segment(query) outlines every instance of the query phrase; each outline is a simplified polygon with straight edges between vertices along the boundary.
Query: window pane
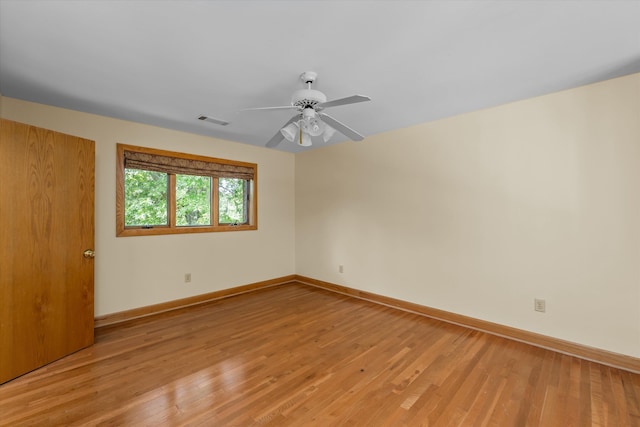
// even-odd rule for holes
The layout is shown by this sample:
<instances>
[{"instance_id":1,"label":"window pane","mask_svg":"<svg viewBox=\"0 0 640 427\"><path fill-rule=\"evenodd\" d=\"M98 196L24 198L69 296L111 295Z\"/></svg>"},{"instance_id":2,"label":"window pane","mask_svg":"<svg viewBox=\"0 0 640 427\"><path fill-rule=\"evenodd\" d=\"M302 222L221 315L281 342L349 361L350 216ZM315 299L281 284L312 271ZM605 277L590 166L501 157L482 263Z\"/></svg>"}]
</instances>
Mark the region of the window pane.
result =
<instances>
[{"instance_id":1,"label":"window pane","mask_svg":"<svg viewBox=\"0 0 640 427\"><path fill-rule=\"evenodd\" d=\"M224 224L247 223L246 195L248 184L248 180L229 178L219 178L219 223Z\"/></svg>"},{"instance_id":2,"label":"window pane","mask_svg":"<svg viewBox=\"0 0 640 427\"><path fill-rule=\"evenodd\" d=\"M167 211L168 203L167 199L168 191L168 177L167 173L149 171L136 169L125 169L125 226L151 226L168 225L168 215Z\"/></svg>"},{"instance_id":3,"label":"window pane","mask_svg":"<svg viewBox=\"0 0 640 427\"><path fill-rule=\"evenodd\" d=\"M211 177L205 176L183 175L176 175L176 222L177 226L186 226L211 225Z\"/></svg>"}]
</instances>

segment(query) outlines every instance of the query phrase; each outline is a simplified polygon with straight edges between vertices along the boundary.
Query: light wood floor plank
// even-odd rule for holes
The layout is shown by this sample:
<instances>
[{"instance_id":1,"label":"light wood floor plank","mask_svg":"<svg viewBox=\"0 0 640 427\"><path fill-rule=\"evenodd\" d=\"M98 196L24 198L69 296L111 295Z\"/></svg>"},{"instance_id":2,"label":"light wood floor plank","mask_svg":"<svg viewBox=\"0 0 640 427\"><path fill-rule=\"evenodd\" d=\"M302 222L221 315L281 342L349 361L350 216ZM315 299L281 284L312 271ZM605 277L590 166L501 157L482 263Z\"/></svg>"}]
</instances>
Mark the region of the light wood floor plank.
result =
<instances>
[{"instance_id":1,"label":"light wood floor plank","mask_svg":"<svg viewBox=\"0 0 640 427\"><path fill-rule=\"evenodd\" d=\"M0 426L108 425L191 426L537 426L640 426L640 375L561 354L302 284L290 283L96 330L95 345L0 386Z\"/></svg>"}]
</instances>

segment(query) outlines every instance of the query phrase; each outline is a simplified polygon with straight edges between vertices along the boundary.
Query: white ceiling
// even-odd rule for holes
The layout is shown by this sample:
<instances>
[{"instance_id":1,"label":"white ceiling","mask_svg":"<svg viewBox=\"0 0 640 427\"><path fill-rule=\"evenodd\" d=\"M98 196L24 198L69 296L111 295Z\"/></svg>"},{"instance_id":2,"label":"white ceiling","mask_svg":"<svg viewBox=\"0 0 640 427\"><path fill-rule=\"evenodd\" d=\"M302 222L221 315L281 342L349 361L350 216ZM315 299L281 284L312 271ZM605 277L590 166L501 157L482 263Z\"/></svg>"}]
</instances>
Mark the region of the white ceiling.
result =
<instances>
[{"instance_id":1,"label":"white ceiling","mask_svg":"<svg viewBox=\"0 0 640 427\"><path fill-rule=\"evenodd\" d=\"M292 92L303 87L298 77L305 70L318 72L315 88L324 92L329 100L356 94L369 95L373 101L327 109L328 113L366 136L640 71L640 1L363 1L112 1L0 0L0 92L5 96L263 146L294 113L290 111L257 111L237 113L242 108L289 105ZM225 127L196 120L201 113L232 121ZM304 149L284 140L277 149L295 152ZM329 143L347 140L338 133Z\"/></svg>"}]
</instances>

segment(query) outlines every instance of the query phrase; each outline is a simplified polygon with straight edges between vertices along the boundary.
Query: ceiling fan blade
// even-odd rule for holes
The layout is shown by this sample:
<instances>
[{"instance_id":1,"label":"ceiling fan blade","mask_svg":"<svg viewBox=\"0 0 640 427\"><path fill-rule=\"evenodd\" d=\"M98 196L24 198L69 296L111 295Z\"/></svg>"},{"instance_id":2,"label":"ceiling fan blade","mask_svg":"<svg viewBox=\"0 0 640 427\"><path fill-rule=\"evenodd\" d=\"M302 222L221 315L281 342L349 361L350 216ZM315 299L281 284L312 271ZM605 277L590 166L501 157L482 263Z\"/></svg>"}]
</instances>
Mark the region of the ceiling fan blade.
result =
<instances>
[{"instance_id":1,"label":"ceiling fan blade","mask_svg":"<svg viewBox=\"0 0 640 427\"><path fill-rule=\"evenodd\" d=\"M321 112L317 114L322 117L324 122L335 129L351 139L355 141L361 141L365 137L354 130L330 116Z\"/></svg>"},{"instance_id":2,"label":"ceiling fan blade","mask_svg":"<svg viewBox=\"0 0 640 427\"><path fill-rule=\"evenodd\" d=\"M267 107L247 108L239 110L240 112L245 111L264 110L284 110L295 109L299 109L299 107L291 105L287 106L283 106Z\"/></svg>"},{"instance_id":3,"label":"ceiling fan blade","mask_svg":"<svg viewBox=\"0 0 640 427\"><path fill-rule=\"evenodd\" d=\"M228 125L230 122L220 119L208 116L202 115L197 118L200 119L198 120L211 122L219 125L224 126Z\"/></svg>"},{"instance_id":4,"label":"ceiling fan blade","mask_svg":"<svg viewBox=\"0 0 640 427\"><path fill-rule=\"evenodd\" d=\"M265 146L269 148L273 148L277 146L284 139L284 135L280 132L281 129L294 122L299 118L299 115L295 115L289 119L286 123L279 128L277 132L265 145Z\"/></svg>"},{"instance_id":5,"label":"ceiling fan blade","mask_svg":"<svg viewBox=\"0 0 640 427\"><path fill-rule=\"evenodd\" d=\"M317 104L320 109L337 106L369 101L372 99L370 97L362 95L354 95L348 97L332 100Z\"/></svg>"},{"instance_id":6,"label":"ceiling fan blade","mask_svg":"<svg viewBox=\"0 0 640 427\"><path fill-rule=\"evenodd\" d=\"M273 148L280 144L280 143L284 138L284 137L280 131L279 129L276 134L265 144L265 147L272 148Z\"/></svg>"}]
</instances>

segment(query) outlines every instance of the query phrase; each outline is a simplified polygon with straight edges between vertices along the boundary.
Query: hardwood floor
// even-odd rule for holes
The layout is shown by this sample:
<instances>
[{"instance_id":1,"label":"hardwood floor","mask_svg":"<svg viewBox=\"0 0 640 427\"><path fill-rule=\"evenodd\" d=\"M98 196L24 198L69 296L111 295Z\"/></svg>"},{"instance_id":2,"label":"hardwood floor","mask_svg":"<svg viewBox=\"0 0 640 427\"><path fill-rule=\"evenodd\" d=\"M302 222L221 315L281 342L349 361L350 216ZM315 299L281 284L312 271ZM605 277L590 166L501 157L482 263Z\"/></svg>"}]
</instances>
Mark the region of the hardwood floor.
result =
<instances>
[{"instance_id":1,"label":"hardwood floor","mask_svg":"<svg viewBox=\"0 0 640 427\"><path fill-rule=\"evenodd\" d=\"M286 284L115 326L97 329L95 345L0 386L0 425L19 426L104 425L303 426L450 426L640 426L640 375L624 371L301 284Z\"/></svg>"}]
</instances>

